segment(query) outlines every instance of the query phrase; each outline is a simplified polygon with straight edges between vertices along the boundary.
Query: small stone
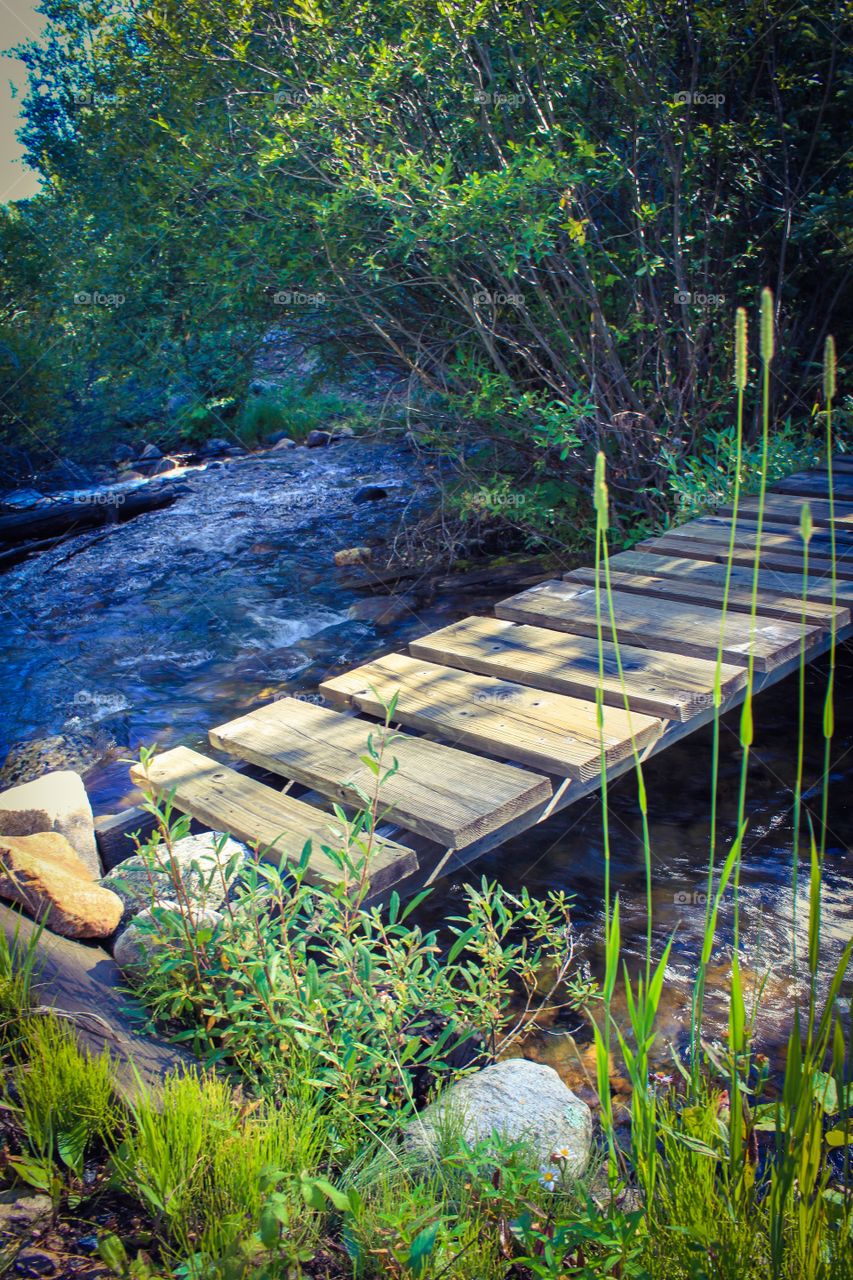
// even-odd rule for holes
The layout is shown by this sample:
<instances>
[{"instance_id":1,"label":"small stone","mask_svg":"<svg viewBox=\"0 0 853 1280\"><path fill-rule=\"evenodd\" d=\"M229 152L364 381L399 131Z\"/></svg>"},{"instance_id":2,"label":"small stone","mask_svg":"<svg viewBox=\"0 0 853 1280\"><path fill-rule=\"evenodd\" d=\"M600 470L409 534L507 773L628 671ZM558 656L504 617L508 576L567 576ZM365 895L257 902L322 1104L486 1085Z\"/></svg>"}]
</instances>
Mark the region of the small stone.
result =
<instances>
[{"instance_id":1,"label":"small stone","mask_svg":"<svg viewBox=\"0 0 853 1280\"><path fill-rule=\"evenodd\" d=\"M569 1089L552 1068L526 1059L509 1059L490 1066L453 1084L411 1122L404 1133L409 1148L429 1154L436 1150L442 1130L447 1131L447 1120L453 1117L466 1141L472 1144L489 1139L496 1131L507 1139L527 1141L538 1164L557 1170L560 1166L553 1158L557 1152L565 1151L562 1161L568 1178L578 1178L588 1165L592 1144L592 1118L590 1108Z\"/></svg>"},{"instance_id":2,"label":"small stone","mask_svg":"<svg viewBox=\"0 0 853 1280\"><path fill-rule=\"evenodd\" d=\"M117 895L98 884L87 866L64 836L53 831L18 837L0 837L0 896L22 906L36 921L45 918L49 929L60 936L72 938L104 938L114 933L122 917L123 903Z\"/></svg>"},{"instance_id":3,"label":"small stone","mask_svg":"<svg viewBox=\"0 0 853 1280\"><path fill-rule=\"evenodd\" d=\"M98 1251L99 1238L96 1232L79 1237L76 1241L76 1246L82 1253L94 1254Z\"/></svg>"},{"instance_id":4,"label":"small stone","mask_svg":"<svg viewBox=\"0 0 853 1280\"><path fill-rule=\"evenodd\" d=\"M155 920L154 910L148 908L135 916L116 938L113 948L113 957L117 965L130 980L140 973L151 956L152 948L157 947L157 936L151 930L137 927ZM194 931L204 928L213 929L224 918L219 911L203 908L191 912L190 925ZM164 900L158 903L157 912L174 912L176 918L183 913L177 902Z\"/></svg>"},{"instance_id":5,"label":"small stone","mask_svg":"<svg viewBox=\"0 0 853 1280\"><path fill-rule=\"evenodd\" d=\"M173 872L168 848L163 843L146 857L135 855L118 864L102 879L101 884L116 894L124 904L124 920L156 904L160 905L173 900L175 893L175 874L194 907L216 909L224 902L227 889L246 857L246 846L228 838L217 860L216 845L222 834L204 833L186 837L173 843L172 851L175 867ZM224 871L236 854L239 860L229 878Z\"/></svg>"},{"instance_id":6,"label":"small stone","mask_svg":"<svg viewBox=\"0 0 853 1280\"><path fill-rule=\"evenodd\" d=\"M388 490L379 485L365 484L356 489L352 499L354 504L361 504L366 502L379 501L388 498Z\"/></svg>"},{"instance_id":7,"label":"small stone","mask_svg":"<svg viewBox=\"0 0 853 1280\"><path fill-rule=\"evenodd\" d=\"M356 547L352 548L344 549L335 552L333 558L336 566L343 567L370 563L372 560L372 549L369 547Z\"/></svg>"},{"instance_id":8,"label":"small stone","mask_svg":"<svg viewBox=\"0 0 853 1280\"><path fill-rule=\"evenodd\" d=\"M250 394L254 396L260 396L273 393L278 389L277 384L268 380L260 379L254 379L250 382L248 390Z\"/></svg>"},{"instance_id":9,"label":"small stone","mask_svg":"<svg viewBox=\"0 0 853 1280\"><path fill-rule=\"evenodd\" d=\"M68 840L94 877L100 876L101 869L97 848L92 810L82 779L78 773L70 770L62 770L47 773L36 779L0 793L0 836L25 836L47 831L57 831Z\"/></svg>"},{"instance_id":10,"label":"small stone","mask_svg":"<svg viewBox=\"0 0 853 1280\"><path fill-rule=\"evenodd\" d=\"M58 1260L46 1251L28 1248L20 1251L15 1261L14 1272L28 1280L33 1280L37 1277L52 1277L58 1274Z\"/></svg>"},{"instance_id":11,"label":"small stone","mask_svg":"<svg viewBox=\"0 0 853 1280\"><path fill-rule=\"evenodd\" d=\"M204 443L198 451L202 456L209 457L218 456L229 453L231 449L231 445L229 441L222 438L212 438Z\"/></svg>"},{"instance_id":12,"label":"small stone","mask_svg":"<svg viewBox=\"0 0 853 1280\"><path fill-rule=\"evenodd\" d=\"M9 1232L19 1234L31 1229L38 1222L52 1214L53 1205L50 1197L32 1190L13 1188L0 1192L0 1232Z\"/></svg>"},{"instance_id":13,"label":"small stone","mask_svg":"<svg viewBox=\"0 0 853 1280\"><path fill-rule=\"evenodd\" d=\"M296 441L288 436L283 436L277 440L275 444L272 447L273 451L284 451L296 448Z\"/></svg>"},{"instance_id":14,"label":"small stone","mask_svg":"<svg viewBox=\"0 0 853 1280\"><path fill-rule=\"evenodd\" d=\"M349 608L348 617L354 620L370 622L378 626L388 626L414 613L412 602L404 596L378 596L358 601Z\"/></svg>"},{"instance_id":15,"label":"small stone","mask_svg":"<svg viewBox=\"0 0 853 1280\"><path fill-rule=\"evenodd\" d=\"M332 435L329 431L316 429L309 432L306 438L306 444L308 448L326 447L332 442Z\"/></svg>"},{"instance_id":16,"label":"small stone","mask_svg":"<svg viewBox=\"0 0 853 1280\"><path fill-rule=\"evenodd\" d=\"M145 474L148 476L155 476L167 473L180 466L179 460L174 457L161 457L149 463L145 462Z\"/></svg>"},{"instance_id":17,"label":"small stone","mask_svg":"<svg viewBox=\"0 0 853 1280\"><path fill-rule=\"evenodd\" d=\"M144 446L139 456L140 461L153 461L163 457L162 453L156 445L147 442Z\"/></svg>"}]
</instances>

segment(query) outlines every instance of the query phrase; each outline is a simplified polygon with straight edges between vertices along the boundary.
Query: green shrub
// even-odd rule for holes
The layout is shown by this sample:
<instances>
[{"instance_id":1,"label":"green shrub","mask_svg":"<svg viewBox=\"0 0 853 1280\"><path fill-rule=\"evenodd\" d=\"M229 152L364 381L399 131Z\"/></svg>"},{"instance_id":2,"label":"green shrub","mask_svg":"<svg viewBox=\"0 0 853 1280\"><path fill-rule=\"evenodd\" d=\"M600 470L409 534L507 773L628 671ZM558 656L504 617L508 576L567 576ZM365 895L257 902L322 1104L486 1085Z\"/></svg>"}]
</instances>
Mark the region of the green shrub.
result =
<instances>
[{"instance_id":1,"label":"green shrub","mask_svg":"<svg viewBox=\"0 0 853 1280\"><path fill-rule=\"evenodd\" d=\"M262 1101L247 1105L225 1080L191 1073L170 1079L156 1098L146 1098L134 1107L131 1126L115 1163L122 1185L150 1210L175 1255L184 1261L189 1275L202 1277L216 1274L215 1266L242 1257L245 1263L265 1250L259 1234L263 1211L274 1196L280 1226L288 1230L287 1246L295 1255L316 1237L320 1220L306 1205L302 1184L323 1159L326 1139L320 1114L306 1086L294 1082L287 1098L278 1107Z\"/></svg>"},{"instance_id":2,"label":"green shrub","mask_svg":"<svg viewBox=\"0 0 853 1280\"><path fill-rule=\"evenodd\" d=\"M154 944L138 990L157 1018L182 1020L188 1027L180 1036L211 1062L229 1062L273 1097L286 1095L290 1078L306 1072L326 1099L342 1140L357 1148L365 1133L394 1128L439 1081L450 1077L462 1066L495 1059L535 1025L537 1016L562 1004L578 1009L593 997L594 986L574 969L568 898L558 891L539 901L523 891L515 897L486 881L466 889L465 912L450 923L454 943L444 955L434 932L425 932L409 919L422 894L404 908L394 893L387 909L368 905L370 856L382 781L396 769L387 764L394 742L387 726L370 738L365 759L374 771L374 793L364 795L366 809L351 822L339 811L341 846L322 850L341 873L338 881L308 884L310 843L299 864L283 870L266 861L249 862L226 904L220 924L194 934L186 905L162 918L157 912L146 926ZM153 840L169 848L171 811L148 797L147 806L159 823Z\"/></svg>"},{"instance_id":3,"label":"green shrub","mask_svg":"<svg viewBox=\"0 0 853 1280\"><path fill-rule=\"evenodd\" d=\"M370 424L369 412L363 406L340 393L329 391L313 391L294 381L289 381L278 387L246 398L238 424L238 432L243 443L250 445L260 443L269 435L283 431L297 441L303 441L312 430L347 426L358 432Z\"/></svg>"},{"instance_id":4,"label":"green shrub","mask_svg":"<svg viewBox=\"0 0 853 1280\"><path fill-rule=\"evenodd\" d=\"M113 1090L110 1061L107 1051L97 1056L80 1049L72 1029L51 1013L25 1016L20 1026L20 1038L14 1050L15 1065L11 1073L12 1091L29 1154L11 1160L12 1165L21 1176L39 1186L49 1187L51 1164L58 1161L80 1179L86 1157L97 1146L109 1149L113 1146L121 1127L122 1113Z\"/></svg>"}]
</instances>

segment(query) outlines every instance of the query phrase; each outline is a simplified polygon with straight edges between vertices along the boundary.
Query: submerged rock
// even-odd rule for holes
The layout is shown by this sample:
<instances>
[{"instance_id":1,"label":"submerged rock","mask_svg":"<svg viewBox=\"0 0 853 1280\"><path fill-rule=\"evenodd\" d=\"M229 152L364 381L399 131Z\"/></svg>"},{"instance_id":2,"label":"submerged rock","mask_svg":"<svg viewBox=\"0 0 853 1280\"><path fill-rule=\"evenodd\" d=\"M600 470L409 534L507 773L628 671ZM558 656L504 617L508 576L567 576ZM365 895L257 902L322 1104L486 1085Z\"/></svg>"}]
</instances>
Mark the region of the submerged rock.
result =
<instances>
[{"instance_id":1,"label":"submerged rock","mask_svg":"<svg viewBox=\"0 0 853 1280\"><path fill-rule=\"evenodd\" d=\"M49 929L63 937L76 938L102 938L110 936L118 926L122 916L123 906L121 899L107 888L100 886L65 837L54 831L17 837L0 837L0 896L22 906L36 921L45 918Z\"/></svg>"},{"instance_id":2,"label":"submerged rock","mask_svg":"<svg viewBox=\"0 0 853 1280\"><path fill-rule=\"evenodd\" d=\"M552 1157L559 1151L568 1177L577 1178L588 1165L592 1141L592 1117L590 1108L569 1089L552 1068L524 1059L509 1059L490 1066L455 1083L411 1122L406 1131L406 1143L412 1149L432 1153L438 1149L441 1135L457 1128L470 1144L490 1138L496 1132L508 1139L528 1141L539 1165L558 1167Z\"/></svg>"},{"instance_id":3,"label":"submerged rock","mask_svg":"<svg viewBox=\"0 0 853 1280\"><path fill-rule=\"evenodd\" d=\"M358 488L353 495L353 503L360 504L367 502L378 501L388 498L388 490L380 485L370 484L365 484Z\"/></svg>"},{"instance_id":4,"label":"submerged rock","mask_svg":"<svg viewBox=\"0 0 853 1280\"><path fill-rule=\"evenodd\" d=\"M188 899L197 907L215 909L221 905L247 854L245 846L229 838L217 857L216 847L221 834L204 833L185 837L173 843L171 858L165 844L160 844L152 854L134 855L113 868L100 883L122 899L125 919L150 907L175 900L175 875ZM229 874L227 867L236 854L239 860Z\"/></svg>"},{"instance_id":5,"label":"submerged rock","mask_svg":"<svg viewBox=\"0 0 853 1280\"><path fill-rule=\"evenodd\" d=\"M412 597L390 595L388 596L376 596L357 601L348 609L348 617L354 620L370 622L378 626L388 626L405 617L414 615L414 603Z\"/></svg>"},{"instance_id":6,"label":"submerged rock","mask_svg":"<svg viewBox=\"0 0 853 1280\"><path fill-rule=\"evenodd\" d=\"M199 450L200 455L204 457L212 457L227 454L231 449L231 444L228 440L221 438L212 438L204 443Z\"/></svg>"},{"instance_id":7,"label":"submerged rock","mask_svg":"<svg viewBox=\"0 0 853 1280\"><path fill-rule=\"evenodd\" d=\"M84 772L99 760L121 754L122 750L111 736L103 731L59 734L17 743L10 748L0 773L0 786L9 787L37 779L47 772L51 771L72 769Z\"/></svg>"},{"instance_id":8,"label":"submerged rock","mask_svg":"<svg viewBox=\"0 0 853 1280\"><path fill-rule=\"evenodd\" d=\"M149 908L134 917L118 936L113 947L113 957L125 976L132 980L142 972L151 955L152 948L157 946L157 935L149 929L138 927L154 920L154 911ZM212 909L202 908L191 913L189 920L184 920L195 933L202 928L212 929L224 918L220 912ZM181 909L177 902L165 900L158 905L158 912L174 912L176 921ZM163 929L168 929L168 924L164 921Z\"/></svg>"},{"instance_id":9,"label":"submerged rock","mask_svg":"<svg viewBox=\"0 0 853 1280\"><path fill-rule=\"evenodd\" d=\"M14 787L0 794L0 836L26 836L44 832L58 832L67 839L92 876L97 879L101 873L91 806L81 777L75 771L63 770L47 773L36 779Z\"/></svg>"}]
</instances>

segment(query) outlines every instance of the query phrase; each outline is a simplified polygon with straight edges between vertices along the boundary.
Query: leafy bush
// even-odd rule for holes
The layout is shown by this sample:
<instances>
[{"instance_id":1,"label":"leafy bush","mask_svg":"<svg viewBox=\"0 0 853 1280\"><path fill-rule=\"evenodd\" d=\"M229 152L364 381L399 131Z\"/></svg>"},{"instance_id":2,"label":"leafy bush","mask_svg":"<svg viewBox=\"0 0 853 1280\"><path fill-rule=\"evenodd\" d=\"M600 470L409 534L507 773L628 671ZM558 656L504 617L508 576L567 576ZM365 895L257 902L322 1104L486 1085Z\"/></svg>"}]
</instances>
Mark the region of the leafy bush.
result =
<instances>
[{"instance_id":1,"label":"leafy bush","mask_svg":"<svg viewBox=\"0 0 853 1280\"><path fill-rule=\"evenodd\" d=\"M245 444L256 443L273 433L283 431L296 440L301 441L313 430L346 426L359 430L369 425L370 420L363 406L339 393L330 391L312 391L296 381L290 381L272 390L247 397L240 416L239 433Z\"/></svg>"},{"instance_id":2,"label":"leafy bush","mask_svg":"<svg viewBox=\"0 0 853 1280\"><path fill-rule=\"evenodd\" d=\"M468 1064L496 1059L559 1000L578 1010L595 992L589 980L575 971L568 898L558 891L539 901L525 891L514 897L488 881L466 890L466 911L449 923L455 940L445 956L434 931L426 933L408 921L424 893L403 908L395 892L387 909L368 905L370 857L383 781L394 773L391 703L383 731L370 736L365 757L374 776L373 792L364 792L365 809L351 821L339 810L341 847L322 849L340 878L310 885L310 844L298 864L283 869L257 858L245 867L225 903L220 924L196 932L190 905L177 885L177 910L157 910L144 926L153 946L138 989L156 1017L189 1023L180 1036L211 1062L229 1062L273 1097L285 1094L293 1071L306 1072L325 1096L342 1134L357 1144L366 1115L373 1130L395 1127L441 1081ZM157 831L142 852L169 849L175 836L168 799L163 807L150 795L145 803L157 820ZM168 854L162 851L159 862L168 868Z\"/></svg>"}]
</instances>

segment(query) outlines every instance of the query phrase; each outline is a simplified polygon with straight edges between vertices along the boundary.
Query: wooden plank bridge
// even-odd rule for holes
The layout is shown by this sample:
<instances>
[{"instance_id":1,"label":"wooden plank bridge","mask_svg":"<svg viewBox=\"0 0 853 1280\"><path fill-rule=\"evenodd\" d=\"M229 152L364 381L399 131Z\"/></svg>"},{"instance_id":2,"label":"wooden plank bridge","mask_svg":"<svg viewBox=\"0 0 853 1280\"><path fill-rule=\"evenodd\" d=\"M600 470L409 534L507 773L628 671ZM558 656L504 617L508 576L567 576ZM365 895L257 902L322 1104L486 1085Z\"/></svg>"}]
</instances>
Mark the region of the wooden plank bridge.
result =
<instances>
[{"instance_id":1,"label":"wooden plank bridge","mask_svg":"<svg viewBox=\"0 0 853 1280\"><path fill-rule=\"evenodd\" d=\"M310 875L321 879L339 874L323 847L334 847L339 826L331 803L358 808L360 791L372 788L372 776L363 759L369 735L396 694L395 735L387 751L398 767L381 787L381 823L371 858L372 890L380 895L394 885L404 893L451 871L590 793L599 786L602 748L610 778L632 767L635 750L644 759L712 720L714 676L719 647L724 711L743 700L751 654L757 692L787 675L830 648L833 620L838 644L850 636L853 601L853 461L840 457L833 464L833 505L826 470L807 471L775 484L767 495L760 549L756 618L750 618L757 536L757 499L740 500L726 617L722 617L732 510L693 520L608 559L619 651L611 642L609 606L604 590L597 610L595 570L579 569L529 588L495 606L494 617L470 617L410 643L407 653L392 653L320 685L327 706L287 696L210 730L210 746L239 762L234 768L183 746L164 752L150 763L146 784L204 825L260 846L269 859L294 859L311 840ZM806 502L815 528L809 544L806 605L803 601L803 546L798 525ZM602 684L603 743L597 720L595 691ZM599 672L598 619L603 624L603 680ZM834 603L832 574L831 538L835 539ZM145 781L135 765L133 781Z\"/></svg>"}]
</instances>

